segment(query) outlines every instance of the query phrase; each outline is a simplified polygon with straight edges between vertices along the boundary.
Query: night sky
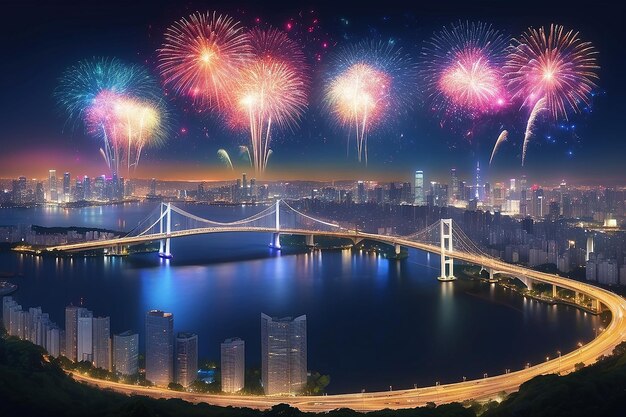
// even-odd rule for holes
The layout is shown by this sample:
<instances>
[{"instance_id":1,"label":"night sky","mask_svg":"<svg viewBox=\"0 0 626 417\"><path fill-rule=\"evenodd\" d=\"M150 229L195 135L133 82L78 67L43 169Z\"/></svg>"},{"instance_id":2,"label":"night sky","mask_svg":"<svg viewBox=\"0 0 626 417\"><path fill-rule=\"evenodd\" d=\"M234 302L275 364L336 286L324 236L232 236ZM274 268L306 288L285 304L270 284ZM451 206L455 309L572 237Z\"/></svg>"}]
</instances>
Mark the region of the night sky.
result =
<instances>
[{"instance_id":1,"label":"night sky","mask_svg":"<svg viewBox=\"0 0 626 417\"><path fill-rule=\"evenodd\" d=\"M0 177L46 177L49 167L77 175L106 173L105 164L98 153L99 141L89 137L82 127L71 128L52 94L65 68L89 57L116 57L125 61L147 65L156 77L156 50L163 42L163 32L171 23L195 11L213 10L231 15L251 27L256 19L282 29L290 19L297 24L290 36L303 43L311 66L313 85L308 109L298 128L276 134L266 179L382 179L409 180L411 171L423 168L428 179L446 176L451 167L468 176L478 159L491 181L524 174L537 183L565 179L572 182L624 184L626 145L624 134L626 61L624 53L626 18L626 7L595 1L584 5L501 1L482 3L431 1L424 5L402 5L387 1L350 3L338 2L267 2L262 6L243 2L87 1L60 4L11 1L3 3L0 30L3 50L0 107ZM395 122L369 134L370 162L367 168L356 161L354 150L346 157L347 132L334 125L322 108L320 92L334 51L343 45L366 39L391 40L417 61L424 41L437 29L461 19L491 23L507 34L517 36L528 27L558 23L577 30L597 48L600 80L591 108L563 123L543 123L529 148L526 167L520 168L520 154L528 111L513 105L506 111L454 129L440 127L439 121L417 93L413 106ZM184 100L171 98L168 104L173 116L171 139L160 149L148 150L136 175L142 177L215 180L231 178L251 169L235 159L235 172L226 169L215 154L220 147L236 153L237 145L246 144L246 131L234 132L210 113L194 114ZM508 129L510 136L491 168L487 167L492 147L501 129ZM470 138L464 133L472 129Z\"/></svg>"}]
</instances>

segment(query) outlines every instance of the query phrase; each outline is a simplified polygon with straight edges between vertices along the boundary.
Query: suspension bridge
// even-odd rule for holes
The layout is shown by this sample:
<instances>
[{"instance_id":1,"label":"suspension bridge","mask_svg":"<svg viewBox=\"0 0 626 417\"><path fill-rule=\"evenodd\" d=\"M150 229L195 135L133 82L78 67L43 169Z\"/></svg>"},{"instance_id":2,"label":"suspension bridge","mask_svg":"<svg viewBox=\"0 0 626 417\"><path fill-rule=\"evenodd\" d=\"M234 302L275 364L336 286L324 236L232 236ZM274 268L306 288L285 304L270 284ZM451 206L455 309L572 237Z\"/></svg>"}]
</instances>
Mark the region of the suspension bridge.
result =
<instances>
[{"instance_id":1,"label":"suspension bridge","mask_svg":"<svg viewBox=\"0 0 626 417\"><path fill-rule=\"evenodd\" d=\"M597 313L608 309L611 313L611 321L604 331L592 341L574 351L528 368L487 378L432 387L376 393L331 395L320 397L301 397L213 396L128 386L76 376L78 380L127 393L138 393L160 397L175 397L197 402L207 402L213 404L267 408L279 403L288 403L306 411L326 411L345 406L362 411L386 408L410 408L430 402L440 403L473 399L492 398L503 391L516 391L519 385L535 376L550 373L565 373L573 371L577 362L592 363L602 355L610 354L614 347L626 339L626 300L612 292L581 282L507 263L489 255L470 239L453 219L442 219L419 231L407 236L367 233L339 222L316 218L295 208L285 200L277 200L275 204L247 218L228 222L211 220L193 214L170 203L161 203L157 208L126 235L115 238L51 246L45 249L52 253L75 252L98 249L106 249L119 253L130 246L151 242L159 242L159 256L166 258L172 258L171 239L194 235L242 232L266 233L271 237L269 245L277 250L281 248L280 235L304 235L307 246L315 247L315 236L325 236L348 239L355 245L367 240L390 245L398 255L403 247L416 249L440 255L440 271L438 279L445 282L455 280L454 269L455 261L476 265L489 272L490 280L499 274L517 278L529 288L538 283L551 285L553 297L561 288L573 292L577 301L583 299L591 301L591 311Z\"/></svg>"}]
</instances>

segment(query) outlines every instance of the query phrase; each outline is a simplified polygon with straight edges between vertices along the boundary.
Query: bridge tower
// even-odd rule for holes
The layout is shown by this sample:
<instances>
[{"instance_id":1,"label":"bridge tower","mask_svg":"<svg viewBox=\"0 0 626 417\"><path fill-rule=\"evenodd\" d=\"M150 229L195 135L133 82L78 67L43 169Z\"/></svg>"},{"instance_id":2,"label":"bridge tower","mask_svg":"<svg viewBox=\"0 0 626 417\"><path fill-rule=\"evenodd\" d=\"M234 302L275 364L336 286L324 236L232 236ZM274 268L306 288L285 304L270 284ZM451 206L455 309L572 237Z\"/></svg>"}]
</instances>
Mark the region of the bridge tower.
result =
<instances>
[{"instance_id":1,"label":"bridge tower","mask_svg":"<svg viewBox=\"0 0 626 417\"><path fill-rule=\"evenodd\" d=\"M170 259L173 257L171 253L170 247L171 221L171 203L168 203L165 205L162 202L161 207L161 217L159 223L159 231L161 234L165 232L167 238L164 240L160 240L160 247L159 256L162 258ZM163 217L165 217L165 231L163 229ZM166 210L164 212L164 205Z\"/></svg>"},{"instance_id":2,"label":"bridge tower","mask_svg":"<svg viewBox=\"0 0 626 417\"><path fill-rule=\"evenodd\" d=\"M280 204L281 200L277 200L275 207L275 232L272 233L272 239L269 246L275 249L281 249L280 238Z\"/></svg>"},{"instance_id":3,"label":"bridge tower","mask_svg":"<svg viewBox=\"0 0 626 417\"><path fill-rule=\"evenodd\" d=\"M456 279L453 268L453 259L451 255L453 251L453 243L452 238L453 232L452 219L440 219L440 244L441 252L440 250L441 264L441 273L437 280L444 281L451 281Z\"/></svg>"}]
</instances>

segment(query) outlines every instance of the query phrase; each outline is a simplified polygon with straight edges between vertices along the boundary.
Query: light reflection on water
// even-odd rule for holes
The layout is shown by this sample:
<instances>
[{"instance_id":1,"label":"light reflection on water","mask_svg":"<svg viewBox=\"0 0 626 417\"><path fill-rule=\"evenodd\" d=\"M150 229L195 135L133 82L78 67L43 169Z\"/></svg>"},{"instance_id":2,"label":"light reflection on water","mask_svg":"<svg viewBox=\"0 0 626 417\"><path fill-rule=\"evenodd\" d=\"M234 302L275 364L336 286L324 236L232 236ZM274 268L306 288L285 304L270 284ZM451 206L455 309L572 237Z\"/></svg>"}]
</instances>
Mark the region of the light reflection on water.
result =
<instances>
[{"instance_id":1,"label":"light reflection on water","mask_svg":"<svg viewBox=\"0 0 626 417\"><path fill-rule=\"evenodd\" d=\"M401 388L444 382L501 373L505 368L520 369L527 362L536 363L560 350L564 353L574 348L578 342L591 340L598 319L571 307L548 305L520 297L495 285L463 281L442 283L438 281L439 256L411 250L407 259L400 261L388 260L375 254L348 250L281 253L268 248L269 234L224 234L216 236L194 236L172 241L173 260L168 260L149 254L128 257L42 258L19 254L0 253L0 269L25 274L15 279L21 289L14 295L25 308L40 305L62 326L64 306L82 300L97 315L110 315L112 331L139 330L143 344L143 322L147 309L161 309L174 312L175 331L191 331L199 333L200 357L219 360L219 343L229 337L242 337L246 342L246 361L251 367L260 365L260 312L279 316L307 314L309 367L331 375L330 392ZM154 207L135 205L75 210L43 209L35 213L22 211L34 223L52 225L59 223L114 228L106 222L122 220L133 225ZM198 207L197 211L211 211L231 220L248 212L243 207L228 208ZM18 213L6 213L8 218L25 223Z\"/></svg>"}]
</instances>

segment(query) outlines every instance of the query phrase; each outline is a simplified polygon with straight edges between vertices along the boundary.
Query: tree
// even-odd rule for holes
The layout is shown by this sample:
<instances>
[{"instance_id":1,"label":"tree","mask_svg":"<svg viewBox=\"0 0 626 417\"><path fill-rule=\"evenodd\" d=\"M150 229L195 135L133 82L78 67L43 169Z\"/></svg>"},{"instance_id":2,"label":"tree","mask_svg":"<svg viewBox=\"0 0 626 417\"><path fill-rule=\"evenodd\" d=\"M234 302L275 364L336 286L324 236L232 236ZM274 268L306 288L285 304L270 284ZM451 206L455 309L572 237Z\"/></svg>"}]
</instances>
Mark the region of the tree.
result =
<instances>
[{"instance_id":1,"label":"tree","mask_svg":"<svg viewBox=\"0 0 626 417\"><path fill-rule=\"evenodd\" d=\"M170 382L168 385L168 389L174 391L184 391L184 387L181 384L173 382Z\"/></svg>"}]
</instances>

